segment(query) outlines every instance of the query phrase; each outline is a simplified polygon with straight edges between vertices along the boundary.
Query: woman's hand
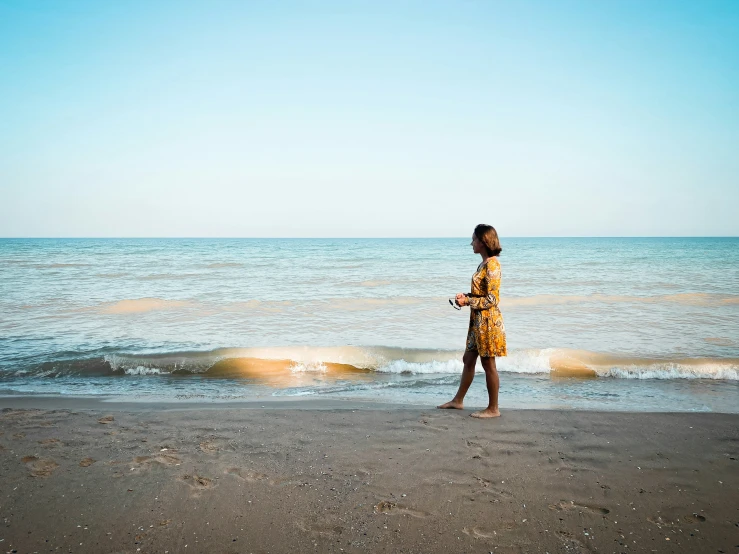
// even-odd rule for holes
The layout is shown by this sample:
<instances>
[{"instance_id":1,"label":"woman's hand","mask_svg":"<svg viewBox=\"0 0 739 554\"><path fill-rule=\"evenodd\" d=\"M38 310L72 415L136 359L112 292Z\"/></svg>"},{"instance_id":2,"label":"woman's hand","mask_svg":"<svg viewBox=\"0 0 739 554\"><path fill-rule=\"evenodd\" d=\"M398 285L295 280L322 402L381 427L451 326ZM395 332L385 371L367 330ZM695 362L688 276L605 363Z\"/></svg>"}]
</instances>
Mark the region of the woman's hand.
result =
<instances>
[{"instance_id":1,"label":"woman's hand","mask_svg":"<svg viewBox=\"0 0 739 554\"><path fill-rule=\"evenodd\" d=\"M467 296L463 293L458 293L455 298L456 303L461 307L464 306L468 305L468 300Z\"/></svg>"}]
</instances>

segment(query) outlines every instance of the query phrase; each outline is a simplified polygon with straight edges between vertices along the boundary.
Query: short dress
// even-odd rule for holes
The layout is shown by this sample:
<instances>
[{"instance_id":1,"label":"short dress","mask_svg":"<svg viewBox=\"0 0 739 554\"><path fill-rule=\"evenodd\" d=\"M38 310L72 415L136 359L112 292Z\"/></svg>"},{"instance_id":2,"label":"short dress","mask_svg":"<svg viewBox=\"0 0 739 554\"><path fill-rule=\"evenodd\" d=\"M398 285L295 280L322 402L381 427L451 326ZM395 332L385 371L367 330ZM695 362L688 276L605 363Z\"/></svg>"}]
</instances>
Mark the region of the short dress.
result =
<instances>
[{"instance_id":1,"label":"short dress","mask_svg":"<svg viewBox=\"0 0 739 554\"><path fill-rule=\"evenodd\" d=\"M471 293L467 295L471 312L466 347L467 351L477 352L481 357L498 357L507 355L505 328L502 315L499 309L499 293L501 278L501 267L497 257L491 257L486 261L481 263L472 278Z\"/></svg>"}]
</instances>

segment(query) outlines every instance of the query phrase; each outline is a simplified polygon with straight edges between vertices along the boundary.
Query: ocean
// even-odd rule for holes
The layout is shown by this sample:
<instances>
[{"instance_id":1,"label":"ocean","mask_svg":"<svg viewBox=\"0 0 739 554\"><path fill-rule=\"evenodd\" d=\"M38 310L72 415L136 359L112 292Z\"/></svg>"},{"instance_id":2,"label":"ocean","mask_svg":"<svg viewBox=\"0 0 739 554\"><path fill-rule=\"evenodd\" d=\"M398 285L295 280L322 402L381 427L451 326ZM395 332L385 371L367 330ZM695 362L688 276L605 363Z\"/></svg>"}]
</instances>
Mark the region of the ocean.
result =
<instances>
[{"instance_id":1,"label":"ocean","mask_svg":"<svg viewBox=\"0 0 739 554\"><path fill-rule=\"evenodd\" d=\"M183 400L213 402L301 397L364 400L396 404L432 406L450 399L457 387L469 315L448 305L455 293L469 291L470 279L480 260L471 250L469 237L437 239L0 239L0 395L60 395L175 403ZM501 308L506 324L509 357L499 358L501 408L540 408L586 410L739 412L739 238L503 238ZM486 405L484 379L478 375L466 400L469 407Z\"/></svg>"}]
</instances>

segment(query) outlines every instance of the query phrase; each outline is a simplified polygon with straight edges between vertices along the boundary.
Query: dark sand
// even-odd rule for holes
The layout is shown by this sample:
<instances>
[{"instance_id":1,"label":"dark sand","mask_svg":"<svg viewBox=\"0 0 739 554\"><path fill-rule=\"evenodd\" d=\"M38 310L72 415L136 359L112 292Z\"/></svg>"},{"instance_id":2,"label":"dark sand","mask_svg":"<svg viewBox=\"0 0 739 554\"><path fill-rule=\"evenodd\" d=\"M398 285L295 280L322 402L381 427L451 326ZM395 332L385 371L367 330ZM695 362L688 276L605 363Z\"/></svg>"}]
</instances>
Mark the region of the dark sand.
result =
<instances>
[{"instance_id":1,"label":"dark sand","mask_svg":"<svg viewBox=\"0 0 739 554\"><path fill-rule=\"evenodd\" d=\"M166 405L101 403L83 400L0 398L0 518L0 552L260 553L265 552L550 552L692 552L733 553L739 552L739 415L506 411L499 420L476 421L463 412L340 403L272 403L261 405Z\"/></svg>"}]
</instances>

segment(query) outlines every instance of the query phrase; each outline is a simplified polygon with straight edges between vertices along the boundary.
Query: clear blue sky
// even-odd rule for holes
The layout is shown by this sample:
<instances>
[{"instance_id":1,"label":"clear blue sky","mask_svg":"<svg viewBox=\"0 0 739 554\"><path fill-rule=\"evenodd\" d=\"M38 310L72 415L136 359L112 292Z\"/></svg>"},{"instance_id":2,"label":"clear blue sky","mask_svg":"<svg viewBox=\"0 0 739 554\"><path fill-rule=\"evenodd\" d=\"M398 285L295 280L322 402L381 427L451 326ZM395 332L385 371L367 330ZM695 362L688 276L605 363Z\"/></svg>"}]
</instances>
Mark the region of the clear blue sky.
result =
<instances>
[{"instance_id":1,"label":"clear blue sky","mask_svg":"<svg viewBox=\"0 0 739 554\"><path fill-rule=\"evenodd\" d=\"M629 1L329 2L0 0L0 236L467 236L479 221L494 224L502 236L697 235L739 235L739 1Z\"/></svg>"}]
</instances>

